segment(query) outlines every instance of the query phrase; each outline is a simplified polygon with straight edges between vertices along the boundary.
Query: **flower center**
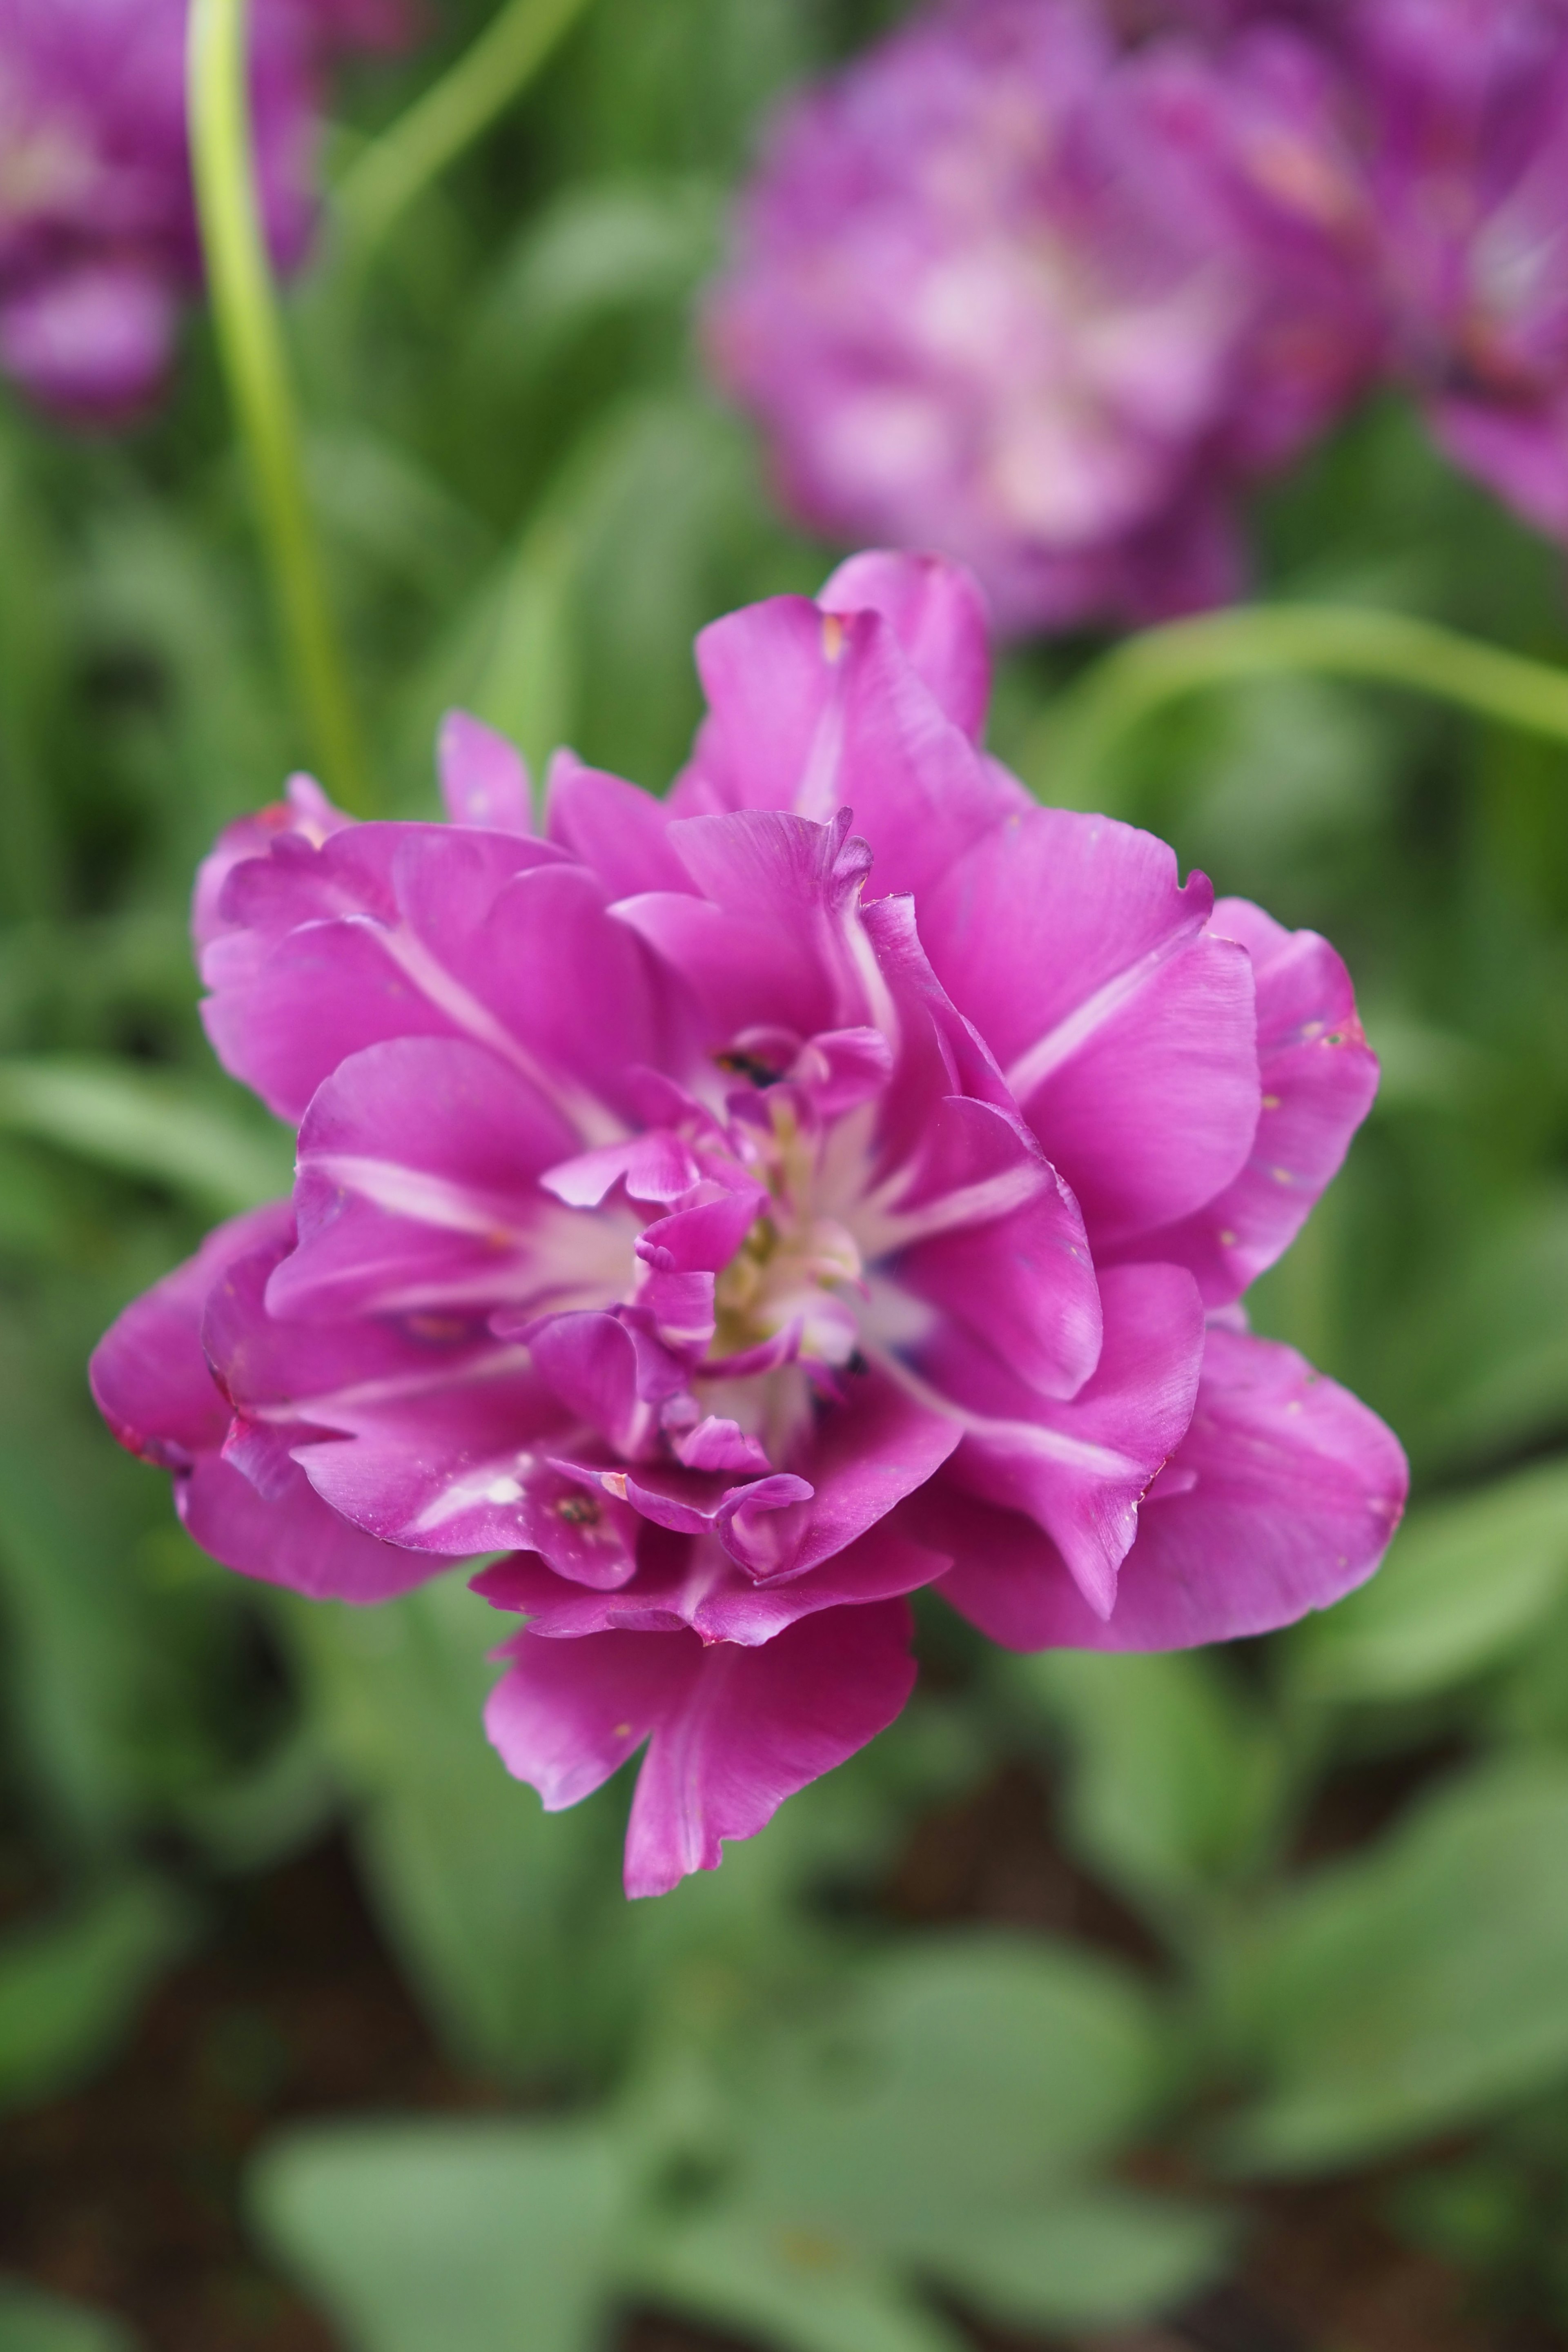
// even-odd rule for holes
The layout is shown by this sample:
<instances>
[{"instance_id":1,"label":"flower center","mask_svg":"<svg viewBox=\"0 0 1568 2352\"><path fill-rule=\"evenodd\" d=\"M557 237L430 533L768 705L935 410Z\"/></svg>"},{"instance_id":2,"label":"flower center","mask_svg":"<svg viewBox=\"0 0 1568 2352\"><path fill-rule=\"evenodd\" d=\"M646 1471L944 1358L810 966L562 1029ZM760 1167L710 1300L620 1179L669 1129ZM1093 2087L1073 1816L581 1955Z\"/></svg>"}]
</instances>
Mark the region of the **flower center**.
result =
<instances>
[{"instance_id":1,"label":"flower center","mask_svg":"<svg viewBox=\"0 0 1568 2352\"><path fill-rule=\"evenodd\" d=\"M838 1221L823 1215L791 1219L778 1202L755 1221L734 1256L718 1276L715 1290L716 1329L710 1354L717 1360L738 1354L798 1326L798 1354L803 1358L842 1368L857 1351L858 1317L849 1293L863 1286L862 1260L852 1236Z\"/></svg>"}]
</instances>

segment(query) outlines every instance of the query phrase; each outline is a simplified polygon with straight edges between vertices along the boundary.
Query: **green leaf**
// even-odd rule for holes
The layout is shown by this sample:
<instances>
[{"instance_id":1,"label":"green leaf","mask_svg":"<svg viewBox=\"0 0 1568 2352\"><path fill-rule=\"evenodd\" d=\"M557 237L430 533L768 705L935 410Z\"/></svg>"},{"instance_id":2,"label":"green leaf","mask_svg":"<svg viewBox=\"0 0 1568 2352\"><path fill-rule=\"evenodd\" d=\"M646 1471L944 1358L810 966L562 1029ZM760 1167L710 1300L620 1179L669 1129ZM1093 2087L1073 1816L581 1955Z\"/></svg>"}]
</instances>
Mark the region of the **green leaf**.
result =
<instances>
[{"instance_id":1,"label":"green leaf","mask_svg":"<svg viewBox=\"0 0 1568 2352\"><path fill-rule=\"evenodd\" d=\"M1429 1294L1405 1342L1419 1351L1429 1403L1416 1432L1421 1457L1447 1469L1455 1463L1479 1461L1500 1447L1516 1447L1541 1433L1556 1433L1568 1411L1568 1197L1559 1190L1510 1198L1507 1215L1492 1215L1454 1236L1452 1270Z\"/></svg>"},{"instance_id":2,"label":"green leaf","mask_svg":"<svg viewBox=\"0 0 1568 2352\"><path fill-rule=\"evenodd\" d=\"M1314 1696L1339 1700L1393 1699L1423 1696L1467 1679L1516 1648L1547 1619L1568 1580L1568 1462L1558 1461L1528 1469L1453 1500L1437 1501L1411 1515L1377 1576L1332 1610L1308 1620L1290 1638L1291 1663L1302 1688Z\"/></svg>"},{"instance_id":3,"label":"green leaf","mask_svg":"<svg viewBox=\"0 0 1568 2352\"><path fill-rule=\"evenodd\" d=\"M1165 2080L1155 2014L1126 1971L1068 1948L979 1934L931 1939L889 1954L858 1978L855 2003L843 2020L780 2042L757 2095L748 2170L748 2202L803 2228L919 2257L927 2236L958 2211L984 2211L1094 2162L1123 2145L1156 2106Z\"/></svg>"},{"instance_id":4,"label":"green leaf","mask_svg":"<svg viewBox=\"0 0 1568 2352\"><path fill-rule=\"evenodd\" d=\"M1027 2211L994 2212L934 2231L924 2248L924 2267L957 2296L1006 2326L1026 2329L1122 2326L1167 2311L1214 2283L1235 2242L1236 2221L1213 2207L1107 2188L1067 2194Z\"/></svg>"},{"instance_id":5,"label":"green leaf","mask_svg":"<svg viewBox=\"0 0 1568 2352\"><path fill-rule=\"evenodd\" d=\"M193 1923L188 1906L162 1882L143 1878L104 1892L70 1915L15 1931L0 1942L0 2107L15 2107L50 2096L83 2080L109 2057L131 2026L148 1991L189 1941Z\"/></svg>"},{"instance_id":6,"label":"green leaf","mask_svg":"<svg viewBox=\"0 0 1568 2352\"><path fill-rule=\"evenodd\" d=\"M816 2023L778 2030L736 2104L733 2150L720 2172L719 2205L645 2231L631 2264L641 2289L700 2317L803 2352L928 2352L955 2345L951 2330L913 2293L922 2280L1019 2325L1142 2316L1179 2297L1213 2273L1226 2231L1214 2214L1085 2185L1081 2172L1121 2146L1152 2112L1163 2080L1153 2016L1122 1972L1068 1949L980 1935L934 1940L888 1955L858 1973L848 2009Z\"/></svg>"},{"instance_id":7,"label":"green leaf","mask_svg":"<svg viewBox=\"0 0 1568 2352\"><path fill-rule=\"evenodd\" d=\"M592 1805L559 1819L544 1815L535 1794L510 1779L483 1734L483 1704L497 1674L487 1654L509 1627L469 1591L461 1570L399 1600L371 1610L285 1599L279 1605L307 1677L312 1723L353 1804L356 1851L383 1924L434 2021L458 2057L510 2078L596 2060L600 2037L611 2040L624 2028L625 1996L615 1971L622 1953L616 1820ZM597 1935L599 1895L613 1899L615 1913Z\"/></svg>"},{"instance_id":8,"label":"green leaf","mask_svg":"<svg viewBox=\"0 0 1568 2352\"><path fill-rule=\"evenodd\" d=\"M608 310L668 305L684 297L717 257L720 221L716 191L704 182L623 182L570 186L520 233L474 320L472 363L483 366L491 382L533 376L552 361L569 338Z\"/></svg>"},{"instance_id":9,"label":"green leaf","mask_svg":"<svg viewBox=\"0 0 1568 2352\"><path fill-rule=\"evenodd\" d=\"M631 2256L631 2274L640 2294L716 2327L733 2330L781 2352L964 2352L965 2336L915 2299L892 2272L831 2231L806 2230L749 2211L665 2225Z\"/></svg>"},{"instance_id":10,"label":"green leaf","mask_svg":"<svg viewBox=\"0 0 1568 2352\"><path fill-rule=\"evenodd\" d=\"M587 2126L488 2120L309 2126L270 2143L251 2168L250 2208L262 2238L308 2292L317 2298L360 2352L592 2352L600 2343L623 2191L620 2165L606 2137Z\"/></svg>"},{"instance_id":11,"label":"green leaf","mask_svg":"<svg viewBox=\"0 0 1568 2352\"><path fill-rule=\"evenodd\" d=\"M8 2280L0 2280L0 2352L132 2352L137 2339L120 2320L103 2313Z\"/></svg>"},{"instance_id":12,"label":"green leaf","mask_svg":"<svg viewBox=\"0 0 1568 2352\"><path fill-rule=\"evenodd\" d=\"M1006 1685L1068 1739L1072 1766L1065 1808L1073 1845L1090 1865L1163 1923L1186 1916L1194 1900L1228 1878L1252 1855L1279 1793L1281 1755L1268 1725L1218 1661L1198 1653L1126 1654L1051 1651L1005 1662Z\"/></svg>"},{"instance_id":13,"label":"green leaf","mask_svg":"<svg viewBox=\"0 0 1568 2352\"><path fill-rule=\"evenodd\" d=\"M211 1865L224 1872L246 1872L278 1864L323 1834L339 1805L341 1791L316 1727L307 1720L293 1727L258 1764L231 1779L193 1788L178 1809L183 1827L199 1844Z\"/></svg>"},{"instance_id":14,"label":"green leaf","mask_svg":"<svg viewBox=\"0 0 1568 2352\"><path fill-rule=\"evenodd\" d=\"M291 1179L291 1141L281 1129L269 1131L219 1107L212 1087L108 1060L57 1056L0 1061L0 1129L33 1137L126 1174L169 1185L220 1213L228 1214L288 1192Z\"/></svg>"},{"instance_id":15,"label":"green leaf","mask_svg":"<svg viewBox=\"0 0 1568 2352\"><path fill-rule=\"evenodd\" d=\"M1568 2074L1568 1765L1555 1760L1489 1766L1446 1786L1376 1847L1321 1872L1257 1926L1237 1955L1227 1995L1238 2048L1263 2082L1262 2095L1230 2126L1226 2144L1236 2162L1252 2170L1308 2171L1363 2160L1469 2123Z\"/></svg>"}]
</instances>

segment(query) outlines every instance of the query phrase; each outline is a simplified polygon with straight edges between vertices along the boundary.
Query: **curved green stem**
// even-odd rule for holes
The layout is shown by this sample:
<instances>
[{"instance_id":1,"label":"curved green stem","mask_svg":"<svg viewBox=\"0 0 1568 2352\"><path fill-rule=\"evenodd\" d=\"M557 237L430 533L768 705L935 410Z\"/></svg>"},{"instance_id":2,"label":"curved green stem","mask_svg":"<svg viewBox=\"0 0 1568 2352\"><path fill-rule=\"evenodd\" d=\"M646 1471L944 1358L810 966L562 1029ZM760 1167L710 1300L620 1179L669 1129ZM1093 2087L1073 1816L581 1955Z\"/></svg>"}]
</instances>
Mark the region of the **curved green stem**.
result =
<instances>
[{"instance_id":1,"label":"curved green stem","mask_svg":"<svg viewBox=\"0 0 1568 2352\"><path fill-rule=\"evenodd\" d=\"M363 259L416 196L517 99L584 6L586 0L507 0L479 38L389 129L369 145L348 170L337 190L337 202L355 258Z\"/></svg>"},{"instance_id":2,"label":"curved green stem","mask_svg":"<svg viewBox=\"0 0 1568 2352\"><path fill-rule=\"evenodd\" d=\"M257 204L247 91L247 0L191 0L187 50L187 88L193 168L203 246L220 351L250 461L282 632L324 779L346 807L364 813L369 796L358 733L334 634L317 542L306 497L298 429L277 302Z\"/></svg>"},{"instance_id":3,"label":"curved green stem","mask_svg":"<svg viewBox=\"0 0 1568 2352\"><path fill-rule=\"evenodd\" d=\"M1026 780L1048 798L1084 806L1114 754L1131 734L1162 708L1205 688L1284 672L1306 672L1355 677L1423 692L1490 719L1568 744L1568 672L1479 643L1448 629L1403 614L1345 605L1250 606L1162 626L1133 636L1105 656L1060 699L1026 744L1019 764Z\"/></svg>"}]
</instances>

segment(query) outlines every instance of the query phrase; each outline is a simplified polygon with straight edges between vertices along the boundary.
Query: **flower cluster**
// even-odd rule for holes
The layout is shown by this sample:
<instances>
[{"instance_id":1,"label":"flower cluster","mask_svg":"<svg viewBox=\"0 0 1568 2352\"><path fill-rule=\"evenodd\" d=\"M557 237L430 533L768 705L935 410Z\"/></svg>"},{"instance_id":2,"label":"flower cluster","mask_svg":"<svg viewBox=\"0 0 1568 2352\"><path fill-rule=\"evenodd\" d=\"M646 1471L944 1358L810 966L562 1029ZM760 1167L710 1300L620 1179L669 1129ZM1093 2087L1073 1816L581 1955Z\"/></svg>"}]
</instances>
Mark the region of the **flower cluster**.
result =
<instances>
[{"instance_id":1,"label":"flower cluster","mask_svg":"<svg viewBox=\"0 0 1568 2352\"><path fill-rule=\"evenodd\" d=\"M1377 1081L1342 965L1327 943L1179 876L1170 849L1125 824L1037 806L978 744L989 685L981 603L969 576L934 559L869 554L837 572L817 602L784 596L713 625L697 647L710 709L668 801L557 754L537 835L517 754L470 719L447 722L440 772L451 824L350 823L301 779L286 803L231 827L201 873L194 912L210 1035L225 1065L300 1131L294 1197L235 1222L121 1318L94 1358L94 1392L121 1440L171 1470L189 1532L228 1565L318 1594L369 1601L408 1588L453 1558L501 1551L478 1588L522 1620L488 1718L501 1756L555 1808L576 1801L647 1741L627 1838L628 1891L663 1891L886 1726L912 1687L908 1593L928 1585L1005 1644L1157 1648L1259 1633L1333 1601L1376 1565L1401 1513L1406 1474L1398 1444L1371 1412L1285 1347L1247 1335L1237 1297L1288 1244L1342 1158Z\"/></svg>"},{"instance_id":2,"label":"flower cluster","mask_svg":"<svg viewBox=\"0 0 1568 2352\"><path fill-rule=\"evenodd\" d=\"M1002 627L1053 626L1100 613L1146 617L1215 601L1237 586L1241 564L1230 508L1237 481L1294 453L1363 380L1376 342L1363 278L1316 230L1312 167L1326 89L1309 54L1262 52L1226 88L1194 42L1165 38L1122 52L1092 0L990 0L925 16L788 112L739 215L736 260L709 302L706 335L718 377L764 420L791 505L824 530L942 547L976 568Z\"/></svg>"},{"instance_id":3,"label":"flower cluster","mask_svg":"<svg viewBox=\"0 0 1568 2352\"><path fill-rule=\"evenodd\" d=\"M1239 486L1291 457L1379 375L1413 385L1447 447L1545 528L1568 532L1568 0L1156 0L1116 11L1101 0L947 0L786 111L737 216L733 260L709 300L706 338L716 377L763 423L787 503L828 534L941 547L974 565L1009 631L1110 617L1152 618L1223 599L1244 571L1234 513Z\"/></svg>"},{"instance_id":4,"label":"flower cluster","mask_svg":"<svg viewBox=\"0 0 1568 2352\"><path fill-rule=\"evenodd\" d=\"M185 0L0 0L0 369L43 407L75 423L110 424L131 417L157 393L168 368L182 301L199 284L201 264L191 184L184 108ZM313 215L316 133L325 68L347 49L386 45L399 31L395 0L258 0L253 12L251 93L258 169L268 240L277 264L287 268L303 257Z\"/></svg>"}]
</instances>

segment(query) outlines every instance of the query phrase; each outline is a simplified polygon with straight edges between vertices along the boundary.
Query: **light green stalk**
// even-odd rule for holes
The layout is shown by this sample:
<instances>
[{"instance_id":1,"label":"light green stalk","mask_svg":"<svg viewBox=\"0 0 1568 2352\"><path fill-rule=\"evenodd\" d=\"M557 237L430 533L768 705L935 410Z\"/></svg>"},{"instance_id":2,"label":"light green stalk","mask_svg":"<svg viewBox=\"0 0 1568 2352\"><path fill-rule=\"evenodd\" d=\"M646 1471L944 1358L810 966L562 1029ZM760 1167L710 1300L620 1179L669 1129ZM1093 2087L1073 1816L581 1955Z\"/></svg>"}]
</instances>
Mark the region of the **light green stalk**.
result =
<instances>
[{"instance_id":1,"label":"light green stalk","mask_svg":"<svg viewBox=\"0 0 1568 2352\"><path fill-rule=\"evenodd\" d=\"M391 127L366 148L344 175L336 194L353 258L362 260L383 239L405 207L519 97L583 9L586 0L507 0L479 38Z\"/></svg>"},{"instance_id":2,"label":"light green stalk","mask_svg":"<svg viewBox=\"0 0 1568 2352\"><path fill-rule=\"evenodd\" d=\"M1156 628L1131 637L1106 655L1055 706L1027 741L1018 765L1025 779L1047 799L1089 805L1114 756L1133 732L1164 707L1204 688L1270 675L1306 672L1346 677L1407 688L1460 706L1473 714L1568 744L1568 671L1487 646L1443 627L1399 614L1345 605L1278 605L1244 607Z\"/></svg>"},{"instance_id":3,"label":"light green stalk","mask_svg":"<svg viewBox=\"0 0 1568 2352\"><path fill-rule=\"evenodd\" d=\"M369 791L355 719L331 621L321 559L305 490L300 440L276 297L258 205L247 90L247 0L191 0L187 49L187 89L194 178L211 299L223 362L253 472L261 526L282 633L323 779L344 805L363 814L368 809Z\"/></svg>"}]
</instances>

